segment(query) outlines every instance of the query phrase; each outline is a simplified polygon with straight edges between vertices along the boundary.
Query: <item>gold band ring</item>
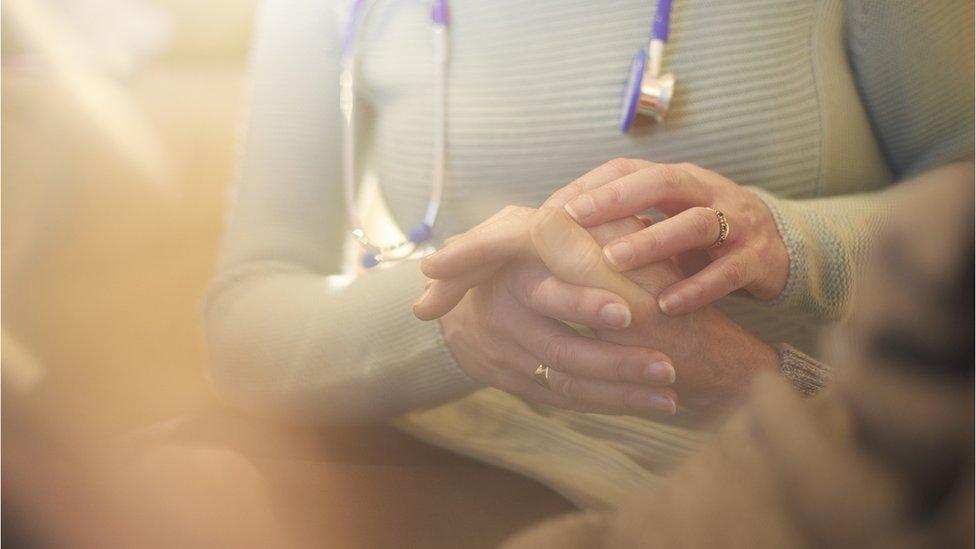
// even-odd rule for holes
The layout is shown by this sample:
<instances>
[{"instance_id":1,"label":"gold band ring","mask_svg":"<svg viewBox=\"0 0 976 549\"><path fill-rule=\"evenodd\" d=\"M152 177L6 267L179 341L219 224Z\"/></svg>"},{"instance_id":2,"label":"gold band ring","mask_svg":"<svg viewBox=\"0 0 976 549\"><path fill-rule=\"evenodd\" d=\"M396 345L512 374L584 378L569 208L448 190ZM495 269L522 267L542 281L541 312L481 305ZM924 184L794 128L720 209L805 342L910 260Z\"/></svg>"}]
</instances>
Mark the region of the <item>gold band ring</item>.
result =
<instances>
[{"instance_id":1,"label":"gold band ring","mask_svg":"<svg viewBox=\"0 0 976 549\"><path fill-rule=\"evenodd\" d=\"M549 368L543 364L539 364L533 373L533 380L538 384L545 389L550 390L549 377Z\"/></svg>"},{"instance_id":2,"label":"gold band ring","mask_svg":"<svg viewBox=\"0 0 976 549\"><path fill-rule=\"evenodd\" d=\"M709 207L706 208L715 213L718 219L720 231L716 241L711 246L711 248L716 248L722 246L727 239L731 231L731 227L725 215L722 211Z\"/></svg>"}]
</instances>

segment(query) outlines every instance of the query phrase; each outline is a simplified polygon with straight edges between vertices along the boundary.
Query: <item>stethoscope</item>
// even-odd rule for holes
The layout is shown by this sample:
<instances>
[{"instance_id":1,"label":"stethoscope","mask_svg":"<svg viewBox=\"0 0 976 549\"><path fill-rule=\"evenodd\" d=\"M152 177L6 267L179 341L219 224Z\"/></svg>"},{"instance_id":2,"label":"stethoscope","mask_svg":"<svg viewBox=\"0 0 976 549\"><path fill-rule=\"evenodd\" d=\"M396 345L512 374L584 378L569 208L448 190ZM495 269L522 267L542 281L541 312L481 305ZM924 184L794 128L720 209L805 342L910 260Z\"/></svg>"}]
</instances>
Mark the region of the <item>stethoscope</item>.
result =
<instances>
[{"instance_id":1,"label":"stethoscope","mask_svg":"<svg viewBox=\"0 0 976 549\"><path fill-rule=\"evenodd\" d=\"M368 237L356 206L355 141L355 109L357 86L356 53L359 35L374 0L354 0L341 50L339 89L339 106L343 121L342 140L343 182L346 213L352 228L351 233L363 251L362 264L366 269L426 254L439 211L445 183L446 155L446 109L449 9L448 0L431 0L431 21L434 38L434 94L433 182L424 218L408 231L406 238L390 244L379 244ZM664 45L667 41L672 0L659 0L648 46L639 50L632 59L624 92L618 129L623 133L628 133L638 113L659 122L666 116L674 88L675 79L672 74L660 74Z\"/></svg>"}]
</instances>

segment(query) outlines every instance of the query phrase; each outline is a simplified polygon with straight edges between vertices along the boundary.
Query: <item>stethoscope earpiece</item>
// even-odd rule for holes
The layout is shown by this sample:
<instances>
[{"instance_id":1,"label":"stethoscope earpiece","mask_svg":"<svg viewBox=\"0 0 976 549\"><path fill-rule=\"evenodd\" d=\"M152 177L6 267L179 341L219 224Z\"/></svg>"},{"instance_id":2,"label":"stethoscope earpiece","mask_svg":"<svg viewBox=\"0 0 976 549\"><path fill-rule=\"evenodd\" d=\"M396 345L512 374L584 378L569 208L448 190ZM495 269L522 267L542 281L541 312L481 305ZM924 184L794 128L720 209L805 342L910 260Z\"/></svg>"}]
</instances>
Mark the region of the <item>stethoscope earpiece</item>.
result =
<instances>
[{"instance_id":1,"label":"stethoscope earpiece","mask_svg":"<svg viewBox=\"0 0 976 549\"><path fill-rule=\"evenodd\" d=\"M339 83L339 105L343 121L342 141L343 161L342 173L346 213L352 228L351 233L363 251L360 261L363 268L369 269L384 263L392 263L423 254L431 238L441 204L445 184L447 67L448 63L448 27L450 20L449 0L431 0L430 19L434 36L434 128L433 173L430 196L423 220L412 227L405 237L391 243L383 244L370 239L357 211L355 161L356 156L355 117L357 75L356 70L356 57L358 34L373 3L368 0L355 0L349 19L342 49Z\"/></svg>"}]
</instances>

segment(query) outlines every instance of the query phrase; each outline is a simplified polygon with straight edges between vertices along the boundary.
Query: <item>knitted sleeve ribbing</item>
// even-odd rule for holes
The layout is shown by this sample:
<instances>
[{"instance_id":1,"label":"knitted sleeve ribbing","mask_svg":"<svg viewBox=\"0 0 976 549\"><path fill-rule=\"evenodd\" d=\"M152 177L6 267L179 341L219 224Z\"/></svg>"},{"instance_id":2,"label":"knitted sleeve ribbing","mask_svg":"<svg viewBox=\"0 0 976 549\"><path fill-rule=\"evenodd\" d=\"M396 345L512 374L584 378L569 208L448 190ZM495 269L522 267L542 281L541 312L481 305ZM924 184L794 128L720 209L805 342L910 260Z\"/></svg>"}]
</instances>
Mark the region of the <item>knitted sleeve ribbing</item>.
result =
<instances>
[{"instance_id":1,"label":"knitted sleeve ribbing","mask_svg":"<svg viewBox=\"0 0 976 549\"><path fill-rule=\"evenodd\" d=\"M896 181L928 177L942 165L973 159L973 3L959 0L939 2L918 2L879 0L848 0L845 4L845 34L849 59L860 96ZM855 275L876 235L891 218L892 196L884 191L842 196L794 200L780 199L758 189L753 189L771 210L789 253L790 267L788 282L780 296L769 305L797 310L821 321L842 318L848 308ZM824 188L830 189L831 181L823 181Z\"/></svg>"},{"instance_id":2,"label":"knitted sleeve ribbing","mask_svg":"<svg viewBox=\"0 0 976 549\"><path fill-rule=\"evenodd\" d=\"M438 324L421 322L412 316L410 304L422 293L425 280L416 261L352 278L338 274L346 224L339 190L340 150L337 86L339 40L334 8L326 2L280 0L265 3L258 17L251 66L250 105L239 186L218 272L209 294L204 313L216 387L226 398L248 408L329 421L377 419L445 402L469 392L476 385L457 366L443 342Z\"/></svg>"}]
</instances>

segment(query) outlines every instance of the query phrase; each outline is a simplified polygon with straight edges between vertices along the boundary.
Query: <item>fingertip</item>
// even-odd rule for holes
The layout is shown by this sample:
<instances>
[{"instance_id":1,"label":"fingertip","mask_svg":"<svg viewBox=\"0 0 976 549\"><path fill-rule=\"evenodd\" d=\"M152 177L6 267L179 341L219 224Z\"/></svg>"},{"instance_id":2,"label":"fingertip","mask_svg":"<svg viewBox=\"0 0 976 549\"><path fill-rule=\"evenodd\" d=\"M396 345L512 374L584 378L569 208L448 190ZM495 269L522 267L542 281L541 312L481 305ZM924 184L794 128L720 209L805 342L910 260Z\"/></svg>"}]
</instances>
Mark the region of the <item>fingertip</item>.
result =
<instances>
[{"instance_id":1,"label":"fingertip","mask_svg":"<svg viewBox=\"0 0 976 549\"><path fill-rule=\"evenodd\" d=\"M653 413L671 416L675 415L677 411L677 399L672 391L661 391L646 395L644 405L647 410Z\"/></svg>"},{"instance_id":2,"label":"fingertip","mask_svg":"<svg viewBox=\"0 0 976 549\"><path fill-rule=\"evenodd\" d=\"M593 198L587 194L583 193L567 203L564 208L575 221L581 224L596 213L596 204Z\"/></svg>"},{"instance_id":3,"label":"fingertip","mask_svg":"<svg viewBox=\"0 0 976 549\"><path fill-rule=\"evenodd\" d=\"M674 383L676 379L676 372L674 368L669 362L662 360L658 360L648 365L645 369L645 376L647 380L653 383L657 383L663 385L670 385Z\"/></svg>"},{"instance_id":4,"label":"fingertip","mask_svg":"<svg viewBox=\"0 0 976 549\"><path fill-rule=\"evenodd\" d=\"M677 398L670 396L665 396L661 403L661 412L667 415L672 416L676 415L677 411Z\"/></svg>"},{"instance_id":5,"label":"fingertip","mask_svg":"<svg viewBox=\"0 0 976 549\"><path fill-rule=\"evenodd\" d=\"M429 318L424 310L423 304L418 301L412 305L412 312L417 319L423 321L428 321L433 319Z\"/></svg>"},{"instance_id":6,"label":"fingertip","mask_svg":"<svg viewBox=\"0 0 976 549\"><path fill-rule=\"evenodd\" d=\"M676 316L682 314L686 305L684 300L678 293L667 293L658 298L658 304L661 311L668 316Z\"/></svg>"},{"instance_id":7,"label":"fingertip","mask_svg":"<svg viewBox=\"0 0 976 549\"><path fill-rule=\"evenodd\" d=\"M533 215L534 221L533 225L538 226L553 222L563 214L564 209L553 207L544 207L538 209Z\"/></svg>"},{"instance_id":8,"label":"fingertip","mask_svg":"<svg viewBox=\"0 0 976 549\"><path fill-rule=\"evenodd\" d=\"M581 217L577 211L573 207L571 202L564 205L564 209L570 216L572 218L579 224L581 220Z\"/></svg>"},{"instance_id":9,"label":"fingertip","mask_svg":"<svg viewBox=\"0 0 976 549\"><path fill-rule=\"evenodd\" d=\"M425 321L434 319L430 316L430 312L426 306L426 300L430 293L429 283L428 287L424 294L414 303L411 308L414 315L417 319Z\"/></svg>"},{"instance_id":10,"label":"fingertip","mask_svg":"<svg viewBox=\"0 0 976 549\"><path fill-rule=\"evenodd\" d=\"M533 217L530 230L531 238L537 243L547 243L553 245L558 244L560 240L569 235L564 229L567 223L575 224L563 208L544 207L537 210Z\"/></svg>"},{"instance_id":11,"label":"fingertip","mask_svg":"<svg viewBox=\"0 0 976 549\"><path fill-rule=\"evenodd\" d=\"M632 314L628 306L620 303L609 303L601 308L599 312L599 318L608 328L615 329L624 329L630 326L632 319Z\"/></svg>"},{"instance_id":12,"label":"fingertip","mask_svg":"<svg viewBox=\"0 0 976 549\"><path fill-rule=\"evenodd\" d=\"M429 278L434 278L432 275L432 271L430 263L426 257L420 260L420 267L421 273L425 276Z\"/></svg>"},{"instance_id":13,"label":"fingertip","mask_svg":"<svg viewBox=\"0 0 976 549\"><path fill-rule=\"evenodd\" d=\"M607 262L614 270L621 271L627 270L627 266L634 258L635 254L633 245L629 242L625 240L619 240L609 244L603 248L603 254Z\"/></svg>"}]
</instances>

